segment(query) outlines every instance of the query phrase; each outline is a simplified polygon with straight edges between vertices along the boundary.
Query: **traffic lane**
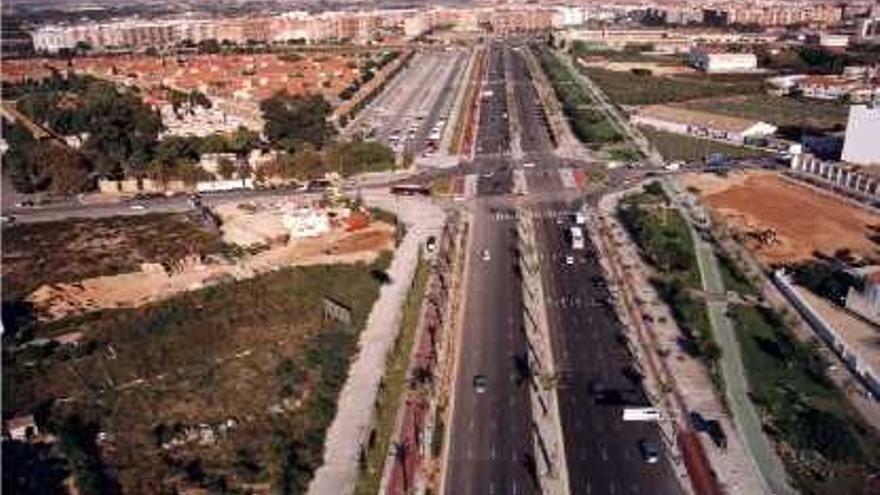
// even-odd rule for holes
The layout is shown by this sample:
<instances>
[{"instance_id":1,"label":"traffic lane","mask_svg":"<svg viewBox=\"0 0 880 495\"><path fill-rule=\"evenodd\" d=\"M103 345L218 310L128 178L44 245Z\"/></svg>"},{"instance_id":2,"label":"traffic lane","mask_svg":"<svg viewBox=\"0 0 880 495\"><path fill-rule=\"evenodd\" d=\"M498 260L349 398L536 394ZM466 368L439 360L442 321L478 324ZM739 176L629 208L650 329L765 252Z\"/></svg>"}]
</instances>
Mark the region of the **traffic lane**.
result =
<instances>
[{"instance_id":1,"label":"traffic lane","mask_svg":"<svg viewBox=\"0 0 880 495\"><path fill-rule=\"evenodd\" d=\"M529 427L531 418L526 385L517 375L516 356L525 353L525 343L520 331L522 324L521 298L511 295L510 287L518 284L513 270L515 241L512 222L493 222L494 210L486 210L483 205L474 216L471 262L465 312L466 316L460 344L460 364L457 380L455 415L446 492L450 494L537 493L532 472L529 468L533 449ZM473 377L479 373L487 378L488 386L485 393L477 394L473 389ZM483 260L483 249L489 252L489 260Z\"/></svg>"},{"instance_id":2,"label":"traffic lane","mask_svg":"<svg viewBox=\"0 0 880 495\"><path fill-rule=\"evenodd\" d=\"M512 59L512 69L515 99L518 106L518 113L520 121L522 147L524 151L539 151L552 149L552 143L544 114L536 91L521 52L514 49Z\"/></svg>"},{"instance_id":3,"label":"traffic lane","mask_svg":"<svg viewBox=\"0 0 880 495\"><path fill-rule=\"evenodd\" d=\"M613 309L603 302L608 294L601 282L602 272L593 256L577 253L575 265L565 265L564 256L572 252L563 231L572 225L567 219L560 225L554 220L541 221L546 258L543 263L550 275L549 312L553 327L554 350L564 383L560 390L560 409L566 440L566 450L573 493L609 492L680 494L681 489L665 455L662 462L650 465L644 461L638 447L640 440L647 439L662 446L658 426L647 423L624 423L621 416L624 405L641 406L648 405L644 391L639 383L626 376L633 363L621 339L620 329ZM594 382L609 391L600 396L589 389ZM571 210L558 202L554 207L560 210Z\"/></svg>"}]
</instances>

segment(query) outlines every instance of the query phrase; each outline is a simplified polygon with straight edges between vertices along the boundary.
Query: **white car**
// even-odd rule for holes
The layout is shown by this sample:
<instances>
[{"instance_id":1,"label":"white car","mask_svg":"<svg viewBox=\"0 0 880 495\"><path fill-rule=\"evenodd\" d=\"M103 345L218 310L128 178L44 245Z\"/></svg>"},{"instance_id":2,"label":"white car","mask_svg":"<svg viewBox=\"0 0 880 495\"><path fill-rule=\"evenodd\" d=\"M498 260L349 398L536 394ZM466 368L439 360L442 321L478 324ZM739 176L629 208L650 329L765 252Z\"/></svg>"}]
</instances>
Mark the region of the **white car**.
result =
<instances>
[{"instance_id":1,"label":"white car","mask_svg":"<svg viewBox=\"0 0 880 495\"><path fill-rule=\"evenodd\" d=\"M145 210L146 208L146 206L139 204L133 204L135 205L131 205L130 208L132 210Z\"/></svg>"},{"instance_id":2,"label":"white car","mask_svg":"<svg viewBox=\"0 0 880 495\"><path fill-rule=\"evenodd\" d=\"M526 162L528 163L523 163L523 168L534 168L535 166L536 165L532 162Z\"/></svg>"},{"instance_id":3,"label":"white car","mask_svg":"<svg viewBox=\"0 0 880 495\"><path fill-rule=\"evenodd\" d=\"M490 261L491 257L488 249L483 249L482 253L482 257L483 261Z\"/></svg>"},{"instance_id":4,"label":"white car","mask_svg":"<svg viewBox=\"0 0 880 495\"><path fill-rule=\"evenodd\" d=\"M565 258L565 264L568 265L574 265L574 257L571 255L566 255Z\"/></svg>"}]
</instances>

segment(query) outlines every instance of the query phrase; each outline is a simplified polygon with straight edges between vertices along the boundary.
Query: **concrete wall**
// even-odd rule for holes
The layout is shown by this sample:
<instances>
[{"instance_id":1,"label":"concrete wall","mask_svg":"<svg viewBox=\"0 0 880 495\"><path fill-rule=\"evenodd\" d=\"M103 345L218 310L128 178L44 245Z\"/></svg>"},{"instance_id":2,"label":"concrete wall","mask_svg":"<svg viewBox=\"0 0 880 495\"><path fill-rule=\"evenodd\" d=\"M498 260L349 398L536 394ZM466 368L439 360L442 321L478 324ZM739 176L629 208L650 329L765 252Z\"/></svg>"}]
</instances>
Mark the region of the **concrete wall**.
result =
<instances>
[{"instance_id":1,"label":"concrete wall","mask_svg":"<svg viewBox=\"0 0 880 495\"><path fill-rule=\"evenodd\" d=\"M872 368L846 341L831 324L826 321L798 292L785 273L781 270L777 270L773 276L774 283L801 315L810 325L816 333L843 361L850 370L862 380L875 397L880 397L880 373Z\"/></svg>"}]
</instances>

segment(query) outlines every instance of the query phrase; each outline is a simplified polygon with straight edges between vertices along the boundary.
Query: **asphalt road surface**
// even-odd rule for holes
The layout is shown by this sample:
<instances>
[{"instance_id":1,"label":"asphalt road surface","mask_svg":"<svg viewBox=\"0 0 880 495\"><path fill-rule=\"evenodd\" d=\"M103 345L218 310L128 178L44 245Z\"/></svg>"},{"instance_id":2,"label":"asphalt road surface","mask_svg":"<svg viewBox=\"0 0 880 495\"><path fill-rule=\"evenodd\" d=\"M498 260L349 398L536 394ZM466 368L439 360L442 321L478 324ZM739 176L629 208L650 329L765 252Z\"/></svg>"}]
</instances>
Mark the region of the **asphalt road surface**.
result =
<instances>
[{"instance_id":1,"label":"asphalt road surface","mask_svg":"<svg viewBox=\"0 0 880 495\"><path fill-rule=\"evenodd\" d=\"M465 317L461 334L454 414L451 426L451 442L446 474L445 493L450 495L539 494L535 470L534 448L531 430L531 407L528 392L526 357L527 350L523 324L521 292L515 252L517 241L511 209L503 206L492 207L492 199L480 198L474 212L467 292L465 296ZM487 390L481 394L474 389L474 378L478 374L487 379ZM484 259L483 251L488 252L488 259Z\"/></svg>"},{"instance_id":2,"label":"asphalt road surface","mask_svg":"<svg viewBox=\"0 0 880 495\"><path fill-rule=\"evenodd\" d=\"M574 223L572 208L562 203L548 203L539 210L540 219L536 224L536 235L539 240L555 359L560 374L559 401L572 494L663 494L678 495L683 493L663 449L659 428L654 423L622 422L622 411L625 406L649 407L634 361L627 350L615 312L608 302L609 296L593 247L587 237L585 250L572 250L567 232ZM661 447L661 460L655 464L646 463L639 448L639 442L646 439ZM565 256L574 256L574 265L567 265Z\"/></svg>"}]
</instances>

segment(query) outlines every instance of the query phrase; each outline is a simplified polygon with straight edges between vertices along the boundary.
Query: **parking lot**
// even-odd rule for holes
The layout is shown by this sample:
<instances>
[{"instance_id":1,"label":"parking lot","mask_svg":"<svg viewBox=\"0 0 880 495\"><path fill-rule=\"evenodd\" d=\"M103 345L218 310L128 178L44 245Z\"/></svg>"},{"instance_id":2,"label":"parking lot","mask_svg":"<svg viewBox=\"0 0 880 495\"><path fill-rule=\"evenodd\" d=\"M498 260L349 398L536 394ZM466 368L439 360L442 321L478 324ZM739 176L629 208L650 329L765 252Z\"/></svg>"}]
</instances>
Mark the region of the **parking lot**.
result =
<instances>
[{"instance_id":1,"label":"parking lot","mask_svg":"<svg viewBox=\"0 0 880 495\"><path fill-rule=\"evenodd\" d=\"M436 153L446 127L454 96L454 83L463 73L468 53L466 49L450 48L442 51L428 51L416 53L407 66L359 116L350 124L345 133L349 135L379 140L387 144L398 154L410 153L414 156L430 156Z\"/></svg>"}]
</instances>

